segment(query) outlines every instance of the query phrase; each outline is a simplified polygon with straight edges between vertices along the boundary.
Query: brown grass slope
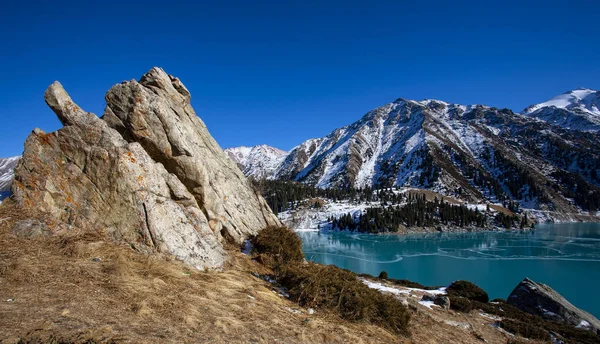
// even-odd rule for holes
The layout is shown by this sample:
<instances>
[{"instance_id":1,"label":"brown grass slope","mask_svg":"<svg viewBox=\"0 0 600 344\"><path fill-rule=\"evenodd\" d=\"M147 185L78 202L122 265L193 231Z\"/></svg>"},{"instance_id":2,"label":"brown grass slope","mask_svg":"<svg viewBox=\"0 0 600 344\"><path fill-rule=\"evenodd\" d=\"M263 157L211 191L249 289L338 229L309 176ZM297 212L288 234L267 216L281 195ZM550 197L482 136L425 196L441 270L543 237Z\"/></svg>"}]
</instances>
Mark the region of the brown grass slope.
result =
<instances>
[{"instance_id":1,"label":"brown grass slope","mask_svg":"<svg viewBox=\"0 0 600 344\"><path fill-rule=\"evenodd\" d=\"M100 233L71 233L31 239L17 237L10 230L14 221L29 217L7 202L0 207L0 274L0 341L5 342L68 343L272 343L322 342L341 343L397 342L396 336L368 324L344 322L332 315L320 314L310 315L293 313L287 310L300 308L272 291L269 284L250 274L270 272L259 264L240 254L234 254L229 267L223 272L198 272L164 255L146 255L133 251L129 246L112 242Z\"/></svg>"},{"instance_id":2,"label":"brown grass slope","mask_svg":"<svg viewBox=\"0 0 600 344\"><path fill-rule=\"evenodd\" d=\"M113 241L101 233L73 232L26 238L13 233L13 225L22 219L36 218L7 201L0 206L0 343L337 343L481 343L482 336L490 343L506 343L511 336L492 326L493 321L477 315L419 308L418 299L410 300L411 321L408 335L394 335L385 324L372 325L365 320L348 321L341 318L339 311L318 308L315 314L309 315L304 308L274 292L272 285L252 275L275 274L271 270L240 253L237 248L230 248L232 259L224 271L197 272L167 255L155 254L146 255L132 250L128 245ZM308 269L328 269L320 265Z\"/></svg>"}]
</instances>

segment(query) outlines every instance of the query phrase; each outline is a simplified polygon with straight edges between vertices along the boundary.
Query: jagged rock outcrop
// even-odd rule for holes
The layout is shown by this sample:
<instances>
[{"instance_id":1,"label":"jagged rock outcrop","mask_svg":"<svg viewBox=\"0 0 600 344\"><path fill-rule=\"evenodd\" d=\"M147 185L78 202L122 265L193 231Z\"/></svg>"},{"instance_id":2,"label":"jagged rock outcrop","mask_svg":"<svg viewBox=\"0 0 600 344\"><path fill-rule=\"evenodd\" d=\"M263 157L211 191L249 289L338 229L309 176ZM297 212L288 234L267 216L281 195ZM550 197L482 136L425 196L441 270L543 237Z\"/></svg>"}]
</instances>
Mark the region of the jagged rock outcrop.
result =
<instances>
[{"instance_id":1,"label":"jagged rock outcrop","mask_svg":"<svg viewBox=\"0 0 600 344\"><path fill-rule=\"evenodd\" d=\"M74 103L57 81L46 90L45 100L65 126L56 132L47 134L37 128L26 140L23 158L15 170L15 179L12 189L17 202L48 214L61 227L74 227L93 230L105 229L116 237L142 249L147 247L174 254L177 258L199 268L221 266L227 257L221 241L225 239L240 243L245 238L270 225L280 224L261 197L254 191L236 166L223 152L211 136L203 123L195 114L190 104L190 94L179 80L166 74L162 69L154 68L138 81L130 81L115 86L106 94L107 106L103 119L84 111Z\"/></svg>"},{"instance_id":2,"label":"jagged rock outcrop","mask_svg":"<svg viewBox=\"0 0 600 344\"><path fill-rule=\"evenodd\" d=\"M129 142L139 142L154 160L163 164L167 170L178 177L197 200L208 220L212 230L239 243L246 237L269 225L275 225L279 223L264 200L249 185L243 174L223 151L209 133L205 125L195 113L190 103L190 93L178 79L168 75L162 69L153 68L137 82L135 80L113 86L106 95L107 107L103 119Z\"/></svg>"},{"instance_id":3,"label":"jagged rock outcrop","mask_svg":"<svg viewBox=\"0 0 600 344\"><path fill-rule=\"evenodd\" d=\"M508 297L507 302L525 312L543 317L544 319L561 322L581 328L587 329L599 334L600 326L600 321L592 315L575 307L561 295L548 286L543 284L535 282L526 277L512 292Z\"/></svg>"}]
</instances>

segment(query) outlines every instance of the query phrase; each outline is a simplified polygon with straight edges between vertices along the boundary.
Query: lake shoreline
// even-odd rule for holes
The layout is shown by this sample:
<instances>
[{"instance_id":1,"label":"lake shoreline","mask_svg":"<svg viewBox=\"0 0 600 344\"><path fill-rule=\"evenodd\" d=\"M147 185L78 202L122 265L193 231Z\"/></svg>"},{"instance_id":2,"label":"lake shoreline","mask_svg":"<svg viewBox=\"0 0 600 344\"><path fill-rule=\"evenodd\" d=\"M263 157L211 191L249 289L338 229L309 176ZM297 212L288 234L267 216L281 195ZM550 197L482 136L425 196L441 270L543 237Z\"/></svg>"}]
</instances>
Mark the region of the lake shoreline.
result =
<instances>
[{"instance_id":1,"label":"lake shoreline","mask_svg":"<svg viewBox=\"0 0 600 344\"><path fill-rule=\"evenodd\" d=\"M407 230L400 232L377 232L373 233L369 232L362 232L357 230L351 231L352 230L329 229L295 229L294 231L298 233L312 232L315 233L317 232L326 234L331 233L359 234L364 235L373 235L377 236L382 235L386 235L401 236L419 234L453 234L476 233L481 233L490 232L494 233L499 232L531 232L537 230L533 228L515 229L517 228L508 229L497 227L489 229L484 229L480 228L473 230L458 227L448 230L439 230L430 227L428 228L420 228L417 230Z\"/></svg>"},{"instance_id":2,"label":"lake shoreline","mask_svg":"<svg viewBox=\"0 0 600 344\"><path fill-rule=\"evenodd\" d=\"M306 259L317 263L330 264L362 274L377 276L385 270L390 278L410 280L426 286L448 285L455 280L468 280L480 286L489 293L491 298L506 298L515 286L526 277L551 286L578 307L595 315L600 316L600 299L592 300L586 296L595 294L593 286L600 283L600 223L578 223L542 224L533 230L494 230L447 232L380 233L376 234L334 230L308 231L296 232L302 240Z\"/></svg>"},{"instance_id":3,"label":"lake shoreline","mask_svg":"<svg viewBox=\"0 0 600 344\"><path fill-rule=\"evenodd\" d=\"M392 216L384 213L384 221L389 221L384 224L380 223L372 229L385 230L389 227L396 230L382 233L397 233L401 234L447 232L473 232L511 230L521 230L521 226L525 229L543 224L574 223L596 223L600 222L599 212L579 212L569 213L554 211L525 208L521 208L517 214L497 205L467 204L468 209L477 209L487 220L483 223L467 219L446 218L444 225L438 213L433 221L429 220L419 222L422 226L414 226L417 222L413 221L410 227L406 226L406 219L392 223L385 216ZM370 208L383 206L376 202L366 203L343 201L335 202L329 201L318 207L311 207L306 204L294 209L288 209L279 213L278 218L287 226L295 231L307 231L330 230L335 226L340 227L339 219L344 218L344 222L341 226L346 227L349 220L343 217L351 216L357 227L360 217ZM463 223L463 227L454 224ZM508 221L507 216L512 218Z\"/></svg>"},{"instance_id":4,"label":"lake shoreline","mask_svg":"<svg viewBox=\"0 0 600 344\"><path fill-rule=\"evenodd\" d=\"M469 233L502 232L532 232L536 230L537 226L550 225L573 224L592 224L596 223L600 224L600 219L595 217L595 221L570 221L550 222L538 223L532 228L509 228L511 229L495 226L492 228L487 228L469 227L469 228L454 226L445 227L440 230L434 227L408 227L401 231L391 232L393 231L381 232L363 232L356 230L353 231L345 229L346 230L324 228L318 229L296 229L292 228L296 233L309 232L332 233L365 234L366 235L393 235L400 236L418 234L446 234L444 233L453 234Z\"/></svg>"}]
</instances>

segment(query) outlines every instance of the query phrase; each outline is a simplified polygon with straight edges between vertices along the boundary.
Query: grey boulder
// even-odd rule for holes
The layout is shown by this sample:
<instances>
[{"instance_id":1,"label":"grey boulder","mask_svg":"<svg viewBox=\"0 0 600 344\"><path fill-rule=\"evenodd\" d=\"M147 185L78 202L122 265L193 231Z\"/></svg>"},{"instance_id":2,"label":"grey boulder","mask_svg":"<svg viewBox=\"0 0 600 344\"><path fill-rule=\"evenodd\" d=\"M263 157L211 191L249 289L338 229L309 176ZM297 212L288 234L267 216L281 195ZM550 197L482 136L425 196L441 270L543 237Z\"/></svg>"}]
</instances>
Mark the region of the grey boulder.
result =
<instances>
[{"instance_id":1,"label":"grey boulder","mask_svg":"<svg viewBox=\"0 0 600 344\"><path fill-rule=\"evenodd\" d=\"M599 333L600 325L600 321L592 315L577 308L549 286L539 283L533 281L526 277L512 292L508 297L507 302L523 311L531 314L538 315L545 319L560 322Z\"/></svg>"}]
</instances>

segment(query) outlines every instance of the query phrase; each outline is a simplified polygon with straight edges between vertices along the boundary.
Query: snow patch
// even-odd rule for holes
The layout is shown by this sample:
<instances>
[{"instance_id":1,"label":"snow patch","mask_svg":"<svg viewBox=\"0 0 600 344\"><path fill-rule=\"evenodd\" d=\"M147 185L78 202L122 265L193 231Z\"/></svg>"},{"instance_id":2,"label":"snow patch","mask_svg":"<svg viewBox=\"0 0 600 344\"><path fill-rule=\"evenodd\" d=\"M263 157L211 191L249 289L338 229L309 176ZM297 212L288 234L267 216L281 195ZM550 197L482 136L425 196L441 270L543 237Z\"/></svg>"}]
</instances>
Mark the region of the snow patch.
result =
<instances>
[{"instance_id":1,"label":"snow patch","mask_svg":"<svg viewBox=\"0 0 600 344\"><path fill-rule=\"evenodd\" d=\"M361 279L361 281L370 288L383 292L389 293L397 295L402 294L410 294L416 292L433 295L435 296L440 295L446 295L447 293L445 287L433 290L429 290L416 288L402 287L402 289L387 286L381 283L375 282L365 279Z\"/></svg>"},{"instance_id":2,"label":"snow patch","mask_svg":"<svg viewBox=\"0 0 600 344\"><path fill-rule=\"evenodd\" d=\"M589 322L585 320L581 320L581 321L576 327L576 328L580 328L587 329L591 327L590 323Z\"/></svg>"},{"instance_id":3,"label":"snow patch","mask_svg":"<svg viewBox=\"0 0 600 344\"><path fill-rule=\"evenodd\" d=\"M418 301L418 303L430 309L435 306L436 307L440 307L436 305L435 305L433 301Z\"/></svg>"},{"instance_id":4,"label":"snow patch","mask_svg":"<svg viewBox=\"0 0 600 344\"><path fill-rule=\"evenodd\" d=\"M11 184L14 177L14 169L19 161L21 157L17 156L18 157L4 158L0 158L0 198L3 198L1 194L10 191Z\"/></svg>"}]
</instances>

